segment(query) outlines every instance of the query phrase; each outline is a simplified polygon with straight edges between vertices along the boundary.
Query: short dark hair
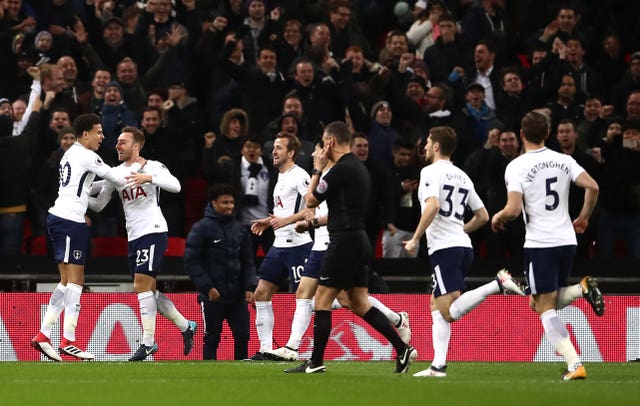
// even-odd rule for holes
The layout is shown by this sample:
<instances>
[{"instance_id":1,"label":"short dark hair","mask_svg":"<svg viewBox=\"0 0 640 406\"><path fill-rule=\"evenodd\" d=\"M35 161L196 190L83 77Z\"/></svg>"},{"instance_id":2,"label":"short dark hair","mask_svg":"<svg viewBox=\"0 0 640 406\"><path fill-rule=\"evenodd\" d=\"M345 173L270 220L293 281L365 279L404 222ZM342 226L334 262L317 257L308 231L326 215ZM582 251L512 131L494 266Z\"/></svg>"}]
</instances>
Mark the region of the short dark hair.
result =
<instances>
[{"instance_id":1,"label":"short dark hair","mask_svg":"<svg viewBox=\"0 0 640 406\"><path fill-rule=\"evenodd\" d=\"M453 128L446 126L437 126L432 128L429 132L429 136L431 137L433 143L439 143L440 147L440 154L444 156L451 157L451 156L455 150L457 143L457 136L455 131Z\"/></svg>"},{"instance_id":2,"label":"short dark hair","mask_svg":"<svg viewBox=\"0 0 640 406\"><path fill-rule=\"evenodd\" d=\"M231 184L225 183L215 183L208 187L207 196L209 202L214 200L223 195L229 195L233 196L235 201L235 188Z\"/></svg>"},{"instance_id":3,"label":"short dark hair","mask_svg":"<svg viewBox=\"0 0 640 406\"><path fill-rule=\"evenodd\" d=\"M487 49L489 53L496 54L496 47L495 43L491 40L486 38L482 39L481 39L476 43L476 47L479 45L484 45Z\"/></svg>"},{"instance_id":4,"label":"short dark hair","mask_svg":"<svg viewBox=\"0 0 640 406\"><path fill-rule=\"evenodd\" d=\"M274 45L267 43L269 44L265 44L260 47L258 55L259 55L263 52L261 51L269 51L275 54L277 59L277 51Z\"/></svg>"},{"instance_id":5,"label":"short dark hair","mask_svg":"<svg viewBox=\"0 0 640 406\"><path fill-rule=\"evenodd\" d=\"M437 88L441 90L442 94L441 96L444 101L446 106L451 106L453 103L453 97L454 97L452 88L445 83L443 82L437 82L431 86L433 87L431 88Z\"/></svg>"},{"instance_id":6,"label":"short dark hair","mask_svg":"<svg viewBox=\"0 0 640 406\"><path fill-rule=\"evenodd\" d=\"M324 131L329 135L335 138L336 142L340 145L349 145L351 141L351 134L350 130L348 126L345 122L339 121L335 121L330 123L325 127Z\"/></svg>"},{"instance_id":7,"label":"short dark hair","mask_svg":"<svg viewBox=\"0 0 640 406\"><path fill-rule=\"evenodd\" d=\"M162 110L159 108L155 106L148 106L144 108L143 113L143 114L146 112L156 112L161 118L162 114Z\"/></svg>"},{"instance_id":8,"label":"short dark hair","mask_svg":"<svg viewBox=\"0 0 640 406\"><path fill-rule=\"evenodd\" d=\"M137 127L129 126L125 126L121 131L121 133L130 133L132 134L134 143L139 143L141 146L141 150L145 143L145 136L143 132L139 129Z\"/></svg>"},{"instance_id":9,"label":"short dark hair","mask_svg":"<svg viewBox=\"0 0 640 406\"><path fill-rule=\"evenodd\" d=\"M504 83L504 77L508 74L512 74L516 75L521 79L522 79L522 75L521 71L518 67L514 66L507 66L500 71L500 73L502 80L503 85Z\"/></svg>"},{"instance_id":10,"label":"short dark hair","mask_svg":"<svg viewBox=\"0 0 640 406\"><path fill-rule=\"evenodd\" d=\"M87 114L82 114L77 117L73 123L73 127L76 133L78 138L82 137L84 131L90 131L93 127L93 126L97 124L101 124L101 117L93 113L89 113Z\"/></svg>"},{"instance_id":11,"label":"short dark hair","mask_svg":"<svg viewBox=\"0 0 640 406\"><path fill-rule=\"evenodd\" d=\"M356 133L351 134L350 141L350 146L352 146L357 138L361 138L366 140L368 144L368 137L366 133L361 131L354 132Z\"/></svg>"},{"instance_id":12,"label":"short dark hair","mask_svg":"<svg viewBox=\"0 0 640 406\"><path fill-rule=\"evenodd\" d=\"M249 143L254 144L259 146L261 150L262 149L263 149L262 141L261 141L260 137L254 134L253 134L246 137L242 143L243 148L247 143Z\"/></svg>"},{"instance_id":13,"label":"short dark hair","mask_svg":"<svg viewBox=\"0 0 640 406\"><path fill-rule=\"evenodd\" d=\"M300 141L296 135L292 133L284 131L282 131L277 134L276 138L278 138L287 139L288 143L287 148L294 151L294 159L302 145Z\"/></svg>"},{"instance_id":14,"label":"short dark hair","mask_svg":"<svg viewBox=\"0 0 640 406\"><path fill-rule=\"evenodd\" d=\"M438 20L438 24L445 21L453 22L455 25L456 21L456 20L452 13L448 11L444 11L439 17Z\"/></svg>"},{"instance_id":15,"label":"short dark hair","mask_svg":"<svg viewBox=\"0 0 640 406\"><path fill-rule=\"evenodd\" d=\"M575 121L571 119L567 118L563 118L565 119L561 119L558 123L558 127L561 125L567 124L571 124L574 131L578 130L577 129L577 125Z\"/></svg>"},{"instance_id":16,"label":"short dark hair","mask_svg":"<svg viewBox=\"0 0 640 406\"><path fill-rule=\"evenodd\" d=\"M524 116L521 121L521 130L526 140L533 143L540 144L546 139L550 131L550 118L546 115L542 113L534 111L531 111Z\"/></svg>"},{"instance_id":17,"label":"short dark hair","mask_svg":"<svg viewBox=\"0 0 640 406\"><path fill-rule=\"evenodd\" d=\"M393 146L393 150L395 151L402 148L411 150L415 150L416 146L414 142L412 142L412 140L407 137L398 137L394 143Z\"/></svg>"}]
</instances>

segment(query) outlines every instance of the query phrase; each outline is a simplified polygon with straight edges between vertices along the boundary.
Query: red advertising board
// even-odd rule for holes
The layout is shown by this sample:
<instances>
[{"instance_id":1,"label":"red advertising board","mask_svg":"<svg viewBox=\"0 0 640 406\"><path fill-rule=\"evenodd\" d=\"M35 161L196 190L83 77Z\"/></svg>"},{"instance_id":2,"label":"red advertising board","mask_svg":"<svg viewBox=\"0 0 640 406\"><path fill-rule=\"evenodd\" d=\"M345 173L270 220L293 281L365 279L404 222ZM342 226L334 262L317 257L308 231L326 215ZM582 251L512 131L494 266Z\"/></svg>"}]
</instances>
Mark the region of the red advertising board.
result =
<instances>
[{"instance_id":1,"label":"red advertising board","mask_svg":"<svg viewBox=\"0 0 640 406\"><path fill-rule=\"evenodd\" d=\"M528 298L496 295L490 297L465 317L453 323L448 360L454 361L561 361L546 339L538 316L528 308ZM588 362L622 362L640 357L640 296L606 296L606 311L604 316L598 318L582 298L558 314L566 324L582 360ZM109 361L125 361L138 346L142 335L136 295L130 293L88 293L82 295L82 307L76 335L79 345L96 355L96 360ZM0 361L41 360L41 354L30 347L30 340L37 333L49 299L49 293L0 293ZM333 326L325 360L390 360L394 355L392 346L365 322L347 310L342 309L333 312ZM187 357L182 356L182 338L178 329L163 317L158 316L156 338L160 350L152 356L156 360L202 359L202 318L195 294L168 294L185 317L198 322L194 351ZM409 312L413 335L412 343L418 350L420 360L430 360L433 355L431 340L431 317L428 306L430 296L418 294L375 295L392 310ZM275 315L274 346L286 344L295 307L294 295L279 294L274 297L273 306ZM217 359L233 359L233 340L229 328L225 325ZM311 355L313 330L310 326L305 335L299 352L302 359ZM254 353L259 346L253 322L256 314L251 308L251 336L248 354ZM58 345L61 335L61 323L57 323L51 338L54 346Z\"/></svg>"}]
</instances>

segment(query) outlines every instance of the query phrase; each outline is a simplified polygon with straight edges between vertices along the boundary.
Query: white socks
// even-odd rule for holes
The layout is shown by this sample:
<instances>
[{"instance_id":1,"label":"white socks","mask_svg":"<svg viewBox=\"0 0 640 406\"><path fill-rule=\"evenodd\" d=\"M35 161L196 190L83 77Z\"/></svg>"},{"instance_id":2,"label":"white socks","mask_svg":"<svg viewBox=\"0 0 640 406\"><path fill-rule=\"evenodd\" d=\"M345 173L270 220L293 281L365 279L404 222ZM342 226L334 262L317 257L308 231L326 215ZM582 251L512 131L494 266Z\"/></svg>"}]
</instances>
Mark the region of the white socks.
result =
<instances>
[{"instance_id":1,"label":"white socks","mask_svg":"<svg viewBox=\"0 0 640 406\"><path fill-rule=\"evenodd\" d=\"M579 298L583 297L582 288L579 283L577 284L561 288L557 291L556 306L556 310L562 309L570 304L575 300Z\"/></svg>"},{"instance_id":2,"label":"white socks","mask_svg":"<svg viewBox=\"0 0 640 406\"><path fill-rule=\"evenodd\" d=\"M273 336L272 336L274 324L274 315L271 301L256 301L256 315L255 322L259 340L260 342L260 352L273 351Z\"/></svg>"},{"instance_id":3,"label":"white socks","mask_svg":"<svg viewBox=\"0 0 640 406\"><path fill-rule=\"evenodd\" d=\"M469 312L482 302L485 298L491 294L495 294L500 292L499 286L497 281L494 280L471 291L466 292L453 301L449 309L449 313L454 320L457 320Z\"/></svg>"},{"instance_id":4,"label":"white socks","mask_svg":"<svg viewBox=\"0 0 640 406\"><path fill-rule=\"evenodd\" d=\"M71 283L67 283L67 291L65 297L64 304L65 314L64 318L63 337L70 341L75 341L75 332L79 316L80 308L80 298L82 291L82 286Z\"/></svg>"},{"instance_id":5,"label":"white socks","mask_svg":"<svg viewBox=\"0 0 640 406\"><path fill-rule=\"evenodd\" d=\"M157 305L157 311L163 316L169 320L180 329L181 333L182 332L186 331L189 326L188 321L177 309L172 301L165 295L159 291L155 291L155 298Z\"/></svg>"},{"instance_id":6,"label":"white socks","mask_svg":"<svg viewBox=\"0 0 640 406\"><path fill-rule=\"evenodd\" d=\"M51 335L51 328L59 318L61 313L64 308L65 298L67 287L59 283L58 283L50 298L49 304L42 321L40 330L45 336L50 337Z\"/></svg>"},{"instance_id":7,"label":"white socks","mask_svg":"<svg viewBox=\"0 0 640 406\"><path fill-rule=\"evenodd\" d=\"M342 303L341 305L337 298L335 299L334 299L331 305L331 310L337 310L343 308ZM315 305L315 297L311 299L312 301L312 311L314 311L316 310Z\"/></svg>"},{"instance_id":8,"label":"white socks","mask_svg":"<svg viewBox=\"0 0 640 406\"><path fill-rule=\"evenodd\" d=\"M434 357L432 363L435 368L440 368L446 365L446 361L451 333L451 325L442 316L439 310L431 311L432 319L432 337L434 352Z\"/></svg>"},{"instance_id":9,"label":"white socks","mask_svg":"<svg viewBox=\"0 0 640 406\"><path fill-rule=\"evenodd\" d=\"M559 354L563 356L569 366L573 366L576 364L580 364L580 359L573 345L570 340L569 333L564 324L557 315L556 310L552 309L541 314L540 317L544 330L550 342Z\"/></svg>"},{"instance_id":10,"label":"white socks","mask_svg":"<svg viewBox=\"0 0 640 406\"><path fill-rule=\"evenodd\" d=\"M146 346L152 346L154 342L157 308L156 299L152 291L137 293L140 309L140 315L143 328L143 336L142 343Z\"/></svg>"},{"instance_id":11,"label":"white socks","mask_svg":"<svg viewBox=\"0 0 640 406\"><path fill-rule=\"evenodd\" d=\"M376 308L381 311L393 326L399 325L400 321L400 315L386 306L377 299L369 295L368 300L371 306Z\"/></svg>"},{"instance_id":12,"label":"white socks","mask_svg":"<svg viewBox=\"0 0 640 406\"><path fill-rule=\"evenodd\" d=\"M296 307L291 327L291 333L288 341L286 345L288 347L295 350L299 349L300 343L304 334L307 329L311 319L313 310L312 299L296 299Z\"/></svg>"}]
</instances>

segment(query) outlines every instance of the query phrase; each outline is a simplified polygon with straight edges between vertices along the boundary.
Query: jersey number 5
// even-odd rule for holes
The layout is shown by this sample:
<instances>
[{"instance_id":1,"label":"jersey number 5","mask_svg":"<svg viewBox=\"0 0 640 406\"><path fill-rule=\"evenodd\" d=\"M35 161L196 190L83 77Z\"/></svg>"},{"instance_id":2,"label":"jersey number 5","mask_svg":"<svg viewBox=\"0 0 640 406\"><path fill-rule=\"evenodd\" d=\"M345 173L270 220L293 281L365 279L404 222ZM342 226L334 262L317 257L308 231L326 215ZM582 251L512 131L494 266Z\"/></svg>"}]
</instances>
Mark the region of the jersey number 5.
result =
<instances>
[{"instance_id":1,"label":"jersey number 5","mask_svg":"<svg viewBox=\"0 0 640 406\"><path fill-rule=\"evenodd\" d=\"M551 204L545 204L545 209L548 211L553 211L558 207L559 203L559 196L557 191L552 188L553 184L557 183L557 177L546 178L546 196L551 198Z\"/></svg>"}]
</instances>

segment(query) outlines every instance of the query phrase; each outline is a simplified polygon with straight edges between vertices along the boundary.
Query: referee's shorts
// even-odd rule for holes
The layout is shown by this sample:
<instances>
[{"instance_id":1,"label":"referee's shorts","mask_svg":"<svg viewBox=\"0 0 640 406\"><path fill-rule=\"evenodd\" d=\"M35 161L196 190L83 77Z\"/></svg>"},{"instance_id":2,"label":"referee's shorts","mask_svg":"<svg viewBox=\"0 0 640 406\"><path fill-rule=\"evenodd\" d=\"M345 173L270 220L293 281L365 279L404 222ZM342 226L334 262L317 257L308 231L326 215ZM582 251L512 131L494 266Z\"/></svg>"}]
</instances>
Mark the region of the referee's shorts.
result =
<instances>
[{"instance_id":1,"label":"referee's shorts","mask_svg":"<svg viewBox=\"0 0 640 406\"><path fill-rule=\"evenodd\" d=\"M372 256L372 249L367 236L364 230L345 230L331 233L329 245L325 254L320 273L319 284L325 286L341 289L349 289L353 287L368 287L368 272L369 266Z\"/></svg>"}]
</instances>

